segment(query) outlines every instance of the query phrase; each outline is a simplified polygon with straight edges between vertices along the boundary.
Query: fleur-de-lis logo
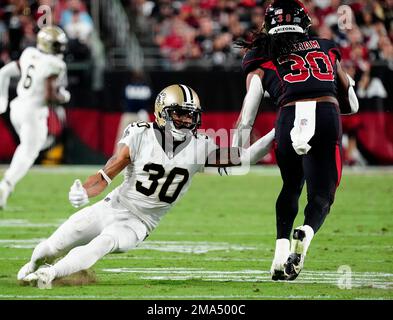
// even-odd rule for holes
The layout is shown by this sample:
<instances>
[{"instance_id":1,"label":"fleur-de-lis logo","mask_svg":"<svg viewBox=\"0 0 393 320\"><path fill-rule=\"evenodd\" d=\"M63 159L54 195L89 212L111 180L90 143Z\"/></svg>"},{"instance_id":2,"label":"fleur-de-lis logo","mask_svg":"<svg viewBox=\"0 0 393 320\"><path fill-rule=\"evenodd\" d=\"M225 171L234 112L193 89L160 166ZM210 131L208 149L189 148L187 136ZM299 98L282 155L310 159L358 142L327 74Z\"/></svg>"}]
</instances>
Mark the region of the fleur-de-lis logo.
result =
<instances>
[{"instance_id":1,"label":"fleur-de-lis logo","mask_svg":"<svg viewBox=\"0 0 393 320\"><path fill-rule=\"evenodd\" d=\"M166 97L166 93L165 92L161 92L157 97L156 102L156 104L163 105L164 105L164 101Z\"/></svg>"}]
</instances>

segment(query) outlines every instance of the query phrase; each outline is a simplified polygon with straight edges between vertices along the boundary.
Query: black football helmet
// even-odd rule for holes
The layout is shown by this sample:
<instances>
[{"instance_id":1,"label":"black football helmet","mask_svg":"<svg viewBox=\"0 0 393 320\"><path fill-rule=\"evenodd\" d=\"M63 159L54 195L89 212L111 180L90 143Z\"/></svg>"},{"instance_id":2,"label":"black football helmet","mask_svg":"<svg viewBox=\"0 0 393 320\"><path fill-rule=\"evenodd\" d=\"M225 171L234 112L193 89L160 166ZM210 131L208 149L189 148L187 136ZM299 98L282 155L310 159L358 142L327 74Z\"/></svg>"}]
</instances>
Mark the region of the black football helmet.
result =
<instances>
[{"instance_id":1,"label":"black football helmet","mask_svg":"<svg viewBox=\"0 0 393 320\"><path fill-rule=\"evenodd\" d=\"M271 35L276 35L282 33L296 33L307 34L308 30L311 25L311 20L308 14L308 11L300 1L301 0L274 0L266 10L265 17L265 24L264 26L267 33Z\"/></svg>"}]
</instances>

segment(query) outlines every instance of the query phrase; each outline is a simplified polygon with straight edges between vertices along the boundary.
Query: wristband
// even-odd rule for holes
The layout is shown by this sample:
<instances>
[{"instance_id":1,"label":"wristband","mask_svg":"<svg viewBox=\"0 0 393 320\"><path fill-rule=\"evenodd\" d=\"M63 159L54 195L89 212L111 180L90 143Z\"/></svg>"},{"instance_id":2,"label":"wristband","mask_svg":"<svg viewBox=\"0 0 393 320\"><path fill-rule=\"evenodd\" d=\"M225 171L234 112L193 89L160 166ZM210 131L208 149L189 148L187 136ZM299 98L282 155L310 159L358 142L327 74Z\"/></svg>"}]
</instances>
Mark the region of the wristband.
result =
<instances>
[{"instance_id":1,"label":"wristband","mask_svg":"<svg viewBox=\"0 0 393 320\"><path fill-rule=\"evenodd\" d=\"M103 169L102 169L98 171L106 181L108 185L110 185L112 181L112 179L110 179L108 175L105 173Z\"/></svg>"}]
</instances>

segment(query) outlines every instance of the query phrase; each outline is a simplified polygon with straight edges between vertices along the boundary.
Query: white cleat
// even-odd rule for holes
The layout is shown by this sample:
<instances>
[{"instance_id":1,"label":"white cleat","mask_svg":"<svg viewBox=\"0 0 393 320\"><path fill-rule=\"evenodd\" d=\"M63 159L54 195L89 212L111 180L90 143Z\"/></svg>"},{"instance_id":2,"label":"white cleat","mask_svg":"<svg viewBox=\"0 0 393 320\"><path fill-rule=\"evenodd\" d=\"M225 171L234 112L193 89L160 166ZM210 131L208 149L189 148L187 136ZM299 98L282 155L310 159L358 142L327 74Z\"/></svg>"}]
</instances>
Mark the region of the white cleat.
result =
<instances>
[{"instance_id":1,"label":"white cleat","mask_svg":"<svg viewBox=\"0 0 393 320\"><path fill-rule=\"evenodd\" d=\"M39 289L51 289L52 287L52 281L55 279L56 275L55 271L53 267L46 267L48 266L41 268L36 271L35 274L37 277L37 285Z\"/></svg>"},{"instance_id":2,"label":"white cleat","mask_svg":"<svg viewBox=\"0 0 393 320\"><path fill-rule=\"evenodd\" d=\"M23 279L24 282L28 282L33 283L37 281L38 280L38 276L34 273L31 273L24 278Z\"/></svg>"},{"instance_id":3,"label":"white cleat","mask_svg":"<svg viewBox=\"0 0 393 320\"><path fill-rule=\"evenodd\" d=\"M24 279L29 275L35 272L36 271L36 267L35 264L30 261L24 265L19 271L17 275L17 280L21 281L25 281Z\"/></svg>"}]
</instances>

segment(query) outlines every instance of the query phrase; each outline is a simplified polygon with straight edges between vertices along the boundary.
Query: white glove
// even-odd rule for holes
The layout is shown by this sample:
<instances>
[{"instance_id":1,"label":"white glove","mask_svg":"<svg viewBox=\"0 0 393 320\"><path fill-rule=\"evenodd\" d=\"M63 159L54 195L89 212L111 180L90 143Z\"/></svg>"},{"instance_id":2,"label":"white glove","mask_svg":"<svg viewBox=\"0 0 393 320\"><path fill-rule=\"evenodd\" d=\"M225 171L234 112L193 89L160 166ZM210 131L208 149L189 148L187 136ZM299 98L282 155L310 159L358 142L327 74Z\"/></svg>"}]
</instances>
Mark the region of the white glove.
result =
<instances>
[{"instance_id":1,"label":"white glove","mask_svg":"<svg viewBox=\"0 0 393 320\"><path fill-rule=\"evenodd\" d=\"M8 99L4 97L0 97L0 114L5 113L7 109L8 103Z\"/></svg>"},{"instance_id":2,"label":"white glove","mask_svg":"<svg viewBox=\"0 0 393 320\"><path fill-rule=\"evenodd\" d=\"M69 196L69 200L72 205L76 208L83 206L89 203L89 201L87 193L80 180L76 179L70 189Z\"/></svg>"},{"instance_id":3,"label":"white glove","mask_svg":"<svg viewBox=\"0 0 393 320\"><path fill-rule=\"evenodd\" d=\"M62 97L63 99L62 103L66 103L65 104L69 102L71 98L71 96L70 92L63 87L61 87L60 86L59 93Z\"/></svg>"}]
</instances>

